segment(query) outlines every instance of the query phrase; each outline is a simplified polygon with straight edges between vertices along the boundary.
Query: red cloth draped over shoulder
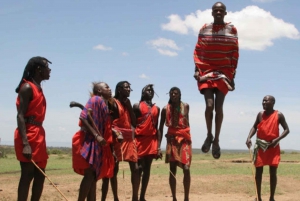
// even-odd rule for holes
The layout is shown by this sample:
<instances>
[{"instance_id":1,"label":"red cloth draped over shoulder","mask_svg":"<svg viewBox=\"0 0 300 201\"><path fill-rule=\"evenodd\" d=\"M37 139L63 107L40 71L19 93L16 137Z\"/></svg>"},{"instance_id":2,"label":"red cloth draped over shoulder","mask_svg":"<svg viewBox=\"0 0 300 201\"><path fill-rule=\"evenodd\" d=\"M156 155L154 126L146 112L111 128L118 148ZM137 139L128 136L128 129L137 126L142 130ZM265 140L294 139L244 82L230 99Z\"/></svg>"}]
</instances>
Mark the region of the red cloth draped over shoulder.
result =
<instances>
[{"instance_id":1,"label":"red cloth draped over shoulder","mask_svg":"<svg viewBox=\"0 0 300 201\"><path fill-rule=\"evenodd\" d=\"M45 135L45 131L43 127L28 123L26 123L26 132L27 138L32 150L32 160L37 163L38 167L44 168L46 167L48 156L46 148ZM46 100L42 90L37 88L35 84L29 81L24 80L24 84L27 83L29 84L31 88L33 93L33 97L28 106L27 112L25 113L24 118L27 118L31 116L35 116L34 121L41 123L44 121L46 112ZM17 127L14 133L14 143L16 155L17 159L22 162L31 162L27 159L22 155L23 149L23 144L21 135ZM18 110L20 103L19 95L16 101L16 106Z\"/></svg>"},{"instance_id":2,"label":"red cloth draped over shoulder","mask_svg":"<svg viewBox=\"0 0 300 201\"><path fill-rule=\"evenodd\" d=\"M262 115L262 121L258 124L257 129L258 129L257 134L257 138L270 142L279 136L279 128L278 115L278 111L274 111L271 115L266 115L265 112ZM279 143L276 147L272 147L268 148L265 152L261 149L258 150L258 154L255 164L256 167L266 166L265 165L275 166L277 167L280 161L280 148Z\"/></svg>"},{"instance_id":3,"label":"red cloth draped over shoulder","mask_svg":"<svg viewBox=\"0 0 300 201\"><path fill-rule=\"evenodd\" d=\"M216 71L223 74L231 81L234 77L237 66L239 54L238 43L237 31L235 27L230 23L226 23L223 25L215 25L212 23L210 24L206 24L200 29L198 37L198 41L195 48L194 53L194 63L200 74L200 76L204 76L208 73ZM228 88L223 79L219 79L217 80L208 80L205 82L198 82L198 88L202 94L202 89L209 88L218 88L222 93L227 94Z\"/></svg>"},{"instance_id":4,"label":"red cloth draped over shoulder","mask_svg":"<svg viewBox=\"0 0 300 201\"><path fill-rule=\"evenodd\" d=\"M116 98L115 101L118 107L119 117L119 118L114 120L112 124L112 128L122 133L124 139L122 143L123 144L118 143L115 138L114 141L114 150L118 160L121 161L128 161L137 162L138 157L137 156L137 149L135 141L133 138L133 130L131 127L131 121L129 112ZM123 155L122 157L122 153L123 151Z\"/></svg>"},{"instance_id":5,"label":"red cloth draped over shoulder","mask_svg":"<svg viewBox=\"0 0 300 201\"><path fill-rule=\"evenodd\" d=\"M152 156L156 156L158 151L157 148L158 148L157 131L158 111L157 107L154 103L151 108L148 104L143 101L139 103L139 110L140 108L141 115L137 120L137 125L135 131L135 138L137 146L138 153L138 157L142 157L152 155Z\"/></svg>"}]
</instances>

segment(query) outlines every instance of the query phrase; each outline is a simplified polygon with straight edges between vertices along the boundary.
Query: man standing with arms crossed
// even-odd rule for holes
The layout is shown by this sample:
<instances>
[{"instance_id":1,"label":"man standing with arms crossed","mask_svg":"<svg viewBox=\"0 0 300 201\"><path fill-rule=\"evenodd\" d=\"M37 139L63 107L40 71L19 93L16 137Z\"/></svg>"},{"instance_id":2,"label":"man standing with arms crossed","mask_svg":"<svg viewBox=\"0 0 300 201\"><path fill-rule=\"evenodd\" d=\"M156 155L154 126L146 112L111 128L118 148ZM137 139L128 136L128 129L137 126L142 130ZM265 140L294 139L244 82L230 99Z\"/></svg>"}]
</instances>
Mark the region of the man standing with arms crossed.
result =
<instances>
[{"instance_id":1,"label":"man standing with arms crossed","mask_svg":"<svg viewBox=\"0 0 300 201\"><path fill-rule=\"evenodd\" d=\"M247 139L246 144L249 149L252 145L251 138L257 132L257 138L256 143L254 149L254 164L256 168L256 185L258 197L259 201L261 201L261 187L263 170L263 166L269 165L270 181L270 201L274 201L274 197L277 181L277 168L280 161L280 152L279 141L288 135L289 131L290 132L284 116L281 112L273 109L275 102L275 98L269 95L264 97L262 103L264 111L259 112L256 119L255 123L251 129ZM279 134L279 123L284 130L280 136Z\"/></svg>"},{"instance_id":2,"label":"man standing with arms crossed","mask_svg":"<svg viewBox=\"0 0 300 201\"><path fill-rule=\"evenodd\" d=\"M212 15L214 19L214 23L206 24L199 30L198 41L195 48L194 54L195 72L194 77L197 81L199 92L204 95L206 106L205 115L207 130L207 136L202 147L202 151L206 153L209 151L212 143L212 154L215 159L220 158L221 154L219 143L219 139L223 117L223 102L228 91L233 91L235 87L234 80L239 55L238 50L238 41L236 28L230 23L224 22L224 18L227 13L226 10L226 6L221 2L217 2L212 7ZM215 109L215 137L212 133L213 111Z\"/></svg>"}]
</instances>

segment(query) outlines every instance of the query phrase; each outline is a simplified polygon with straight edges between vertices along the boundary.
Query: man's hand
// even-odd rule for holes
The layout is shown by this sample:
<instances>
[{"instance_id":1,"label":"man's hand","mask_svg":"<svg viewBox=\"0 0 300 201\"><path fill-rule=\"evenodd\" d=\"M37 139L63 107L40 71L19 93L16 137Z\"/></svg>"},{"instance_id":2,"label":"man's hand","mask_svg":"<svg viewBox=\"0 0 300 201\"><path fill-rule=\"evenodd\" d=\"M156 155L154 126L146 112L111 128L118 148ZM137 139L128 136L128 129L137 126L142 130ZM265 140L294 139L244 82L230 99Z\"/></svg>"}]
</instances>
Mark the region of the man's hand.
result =
<instances>
[{"instance_id":1,"label":"man's hand","mask_svg":"<svg viewBox=\"0 0 300 201\"><path fill-rule=\"evenodd\" d=\"M199 77L200 79L199 72L197 71L195 72L193 77L194 77L196 81L200 81Z\"/></svg>"},{"instance_id":2,"label":"man's hand","mask_svg":"<svg viewBox=\"0 0 300 201\"><path fill-rule=\"evenodd\" d=\"M25 144L23 148L23 152L22 152L24 157L28 159L29 160L31 160L32 156L32 152L31 147L29 144Z\"/></svg>"},{"instance_id":3,"label":"man's hand","mask_svg":"<svg viewBox=\"0 0 300 201\"><path fill-rule=\"evenodd\" d=\"M277 138L275 139L273 139L268 146L268 148L272 147L276 147L277 146L279 142Z\"/></svg>"},{"instance_id":4,"label":"man's hand","mask_svg":"<svg viewBox=\"0 0 300 201\"><path fill-rule=\"evenodd\" d=\"M118 143L122 143L124 138L123 139L123 135L121 133L116 137L118 138L116 138Z\"/></svg>"},{"instance_id":5,"label":"man's hand","mask_svg":"<svg viewBox=\"0 0 300 201\"><path fill-rule=\"evenodd\" d=\"M96 140L99 144L99 145L103 146L106 145L106 140L101 136L97 134L96 136Z\"/></svg>"},{"instance_id":6,"label":"man's hand","mask_svg":"<svg viewBox=\"0 0 300 201\"><path fill-rule=\"evenodd\" d=\"M113 153L112 153L115 160L115 163L119 162L118 161L118 159L114 150Z\"/></svg>"},{"instance_id":7,"label":"man's hand","mask_svg":"<svg viewBox=\"0 0 300 201\"><path fill-rule=\"evenodd\" d=\"M246 144L249 150L251 148L252 144L251 140L252 139L248 138L247 137Z\"/></svg>"},{"instance_id":8,"label":"man's hand","mask_svg":"<svg viewBox=\"0 0 300 201\"><path fill-rule=\"evenodd\" d=\"M161 159L162 159L163 156L161 151L162 150L158 149L157 154L155 158L156 160Z\"/></svg>"}]
</instances>

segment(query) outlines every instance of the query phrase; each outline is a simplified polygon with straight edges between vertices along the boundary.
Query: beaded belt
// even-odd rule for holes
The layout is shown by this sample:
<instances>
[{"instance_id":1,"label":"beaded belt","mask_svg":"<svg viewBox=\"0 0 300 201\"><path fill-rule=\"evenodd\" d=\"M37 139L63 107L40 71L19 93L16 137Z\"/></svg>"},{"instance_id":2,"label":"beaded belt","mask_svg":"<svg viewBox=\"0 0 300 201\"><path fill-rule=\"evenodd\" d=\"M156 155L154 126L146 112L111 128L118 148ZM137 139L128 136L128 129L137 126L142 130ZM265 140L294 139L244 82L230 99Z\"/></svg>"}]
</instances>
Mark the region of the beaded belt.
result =
<instances>
[{"instance_id":1,"label":"beaded belt","mask_svg":"<svg viewBox=\"0 0 300 201\"><path fill-rule=\"evenodd\" d=\"M42 126L42 123L44 122L38 122L34 120L35 118L35 116L28 116L30 117L25 117L24 119L25 123L30 124L32 124L38 126Z\"/></svg>"}]
</instances>

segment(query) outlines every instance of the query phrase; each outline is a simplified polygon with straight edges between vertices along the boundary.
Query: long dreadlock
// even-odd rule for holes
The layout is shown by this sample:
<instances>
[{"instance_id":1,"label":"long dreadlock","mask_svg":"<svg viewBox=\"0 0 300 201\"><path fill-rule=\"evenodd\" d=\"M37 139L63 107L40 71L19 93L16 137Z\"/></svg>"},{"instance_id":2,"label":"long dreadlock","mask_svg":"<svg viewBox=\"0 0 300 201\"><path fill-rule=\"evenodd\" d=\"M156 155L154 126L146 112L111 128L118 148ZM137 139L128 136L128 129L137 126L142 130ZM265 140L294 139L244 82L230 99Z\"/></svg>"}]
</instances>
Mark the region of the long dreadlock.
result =
<instances>
[{"instance_id":1,"label":"long dreadlock","mask_svg":"<svg viewBox=\"0 0 300 201\"><path fill-rule=\"evenodd\" d=\"M32 80L35 74L35 70L39 67L46 67L44 60L45 61L51 64L53 63L49 61L49 60L43 57L37 56L36 57L32 57L28 62L24 70L23 75L19 84L15 90L16 93L19 93L20 88L23 82L23 79L28 80Z\"/></svg>"}]
</instances>

